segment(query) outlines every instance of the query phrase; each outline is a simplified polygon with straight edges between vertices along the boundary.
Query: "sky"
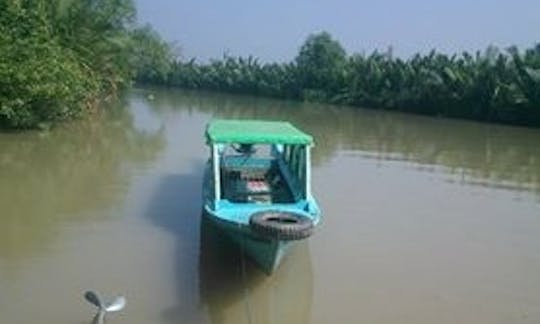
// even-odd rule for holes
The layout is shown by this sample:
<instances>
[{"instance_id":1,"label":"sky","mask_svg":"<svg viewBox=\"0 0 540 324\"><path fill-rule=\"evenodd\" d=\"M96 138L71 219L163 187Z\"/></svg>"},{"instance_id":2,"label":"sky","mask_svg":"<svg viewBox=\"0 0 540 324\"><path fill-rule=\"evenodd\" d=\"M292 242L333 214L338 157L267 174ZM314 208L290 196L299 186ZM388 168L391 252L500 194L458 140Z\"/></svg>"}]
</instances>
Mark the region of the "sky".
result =
<instances>
[{"instance_id":1,"label":"sky","mask_svg":"<svg viewBox=\"0 0 540 324\"><path fill-rule=\"evenodd\" d=\"M201 61L222 57L224 53L243 56L253 55L264 61L287 61L293 59L307 36L316 32L327 31L344 46L348 53L370 53L376 49L385 51L392 45L394 55L406 58L416 53L426 53L434 48L445 53L482 50L491 44L503 48L514 45L524 49L540 42L540 0L347 0L153 0L136 0L139 22L151 24L167 41L176 41L183 59L196 58Z\"/></svg>"}]
</instances>

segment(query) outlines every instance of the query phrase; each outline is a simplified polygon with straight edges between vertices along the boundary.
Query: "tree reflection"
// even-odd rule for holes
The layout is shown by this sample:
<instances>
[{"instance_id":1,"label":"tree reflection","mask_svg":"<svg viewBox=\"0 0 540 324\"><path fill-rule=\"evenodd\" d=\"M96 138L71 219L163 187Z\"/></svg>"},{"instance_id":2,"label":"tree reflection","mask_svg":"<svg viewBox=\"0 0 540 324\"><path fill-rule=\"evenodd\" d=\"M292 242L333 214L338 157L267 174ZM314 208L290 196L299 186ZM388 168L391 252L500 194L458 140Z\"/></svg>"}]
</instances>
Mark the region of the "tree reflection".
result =
<instances>
[{"instance_id":1,"label":"tree reflection","mask_svg":"<svg viewBox=\"0 0 540 324\"><path fill-rule=\"evenodd\" d=\"M313 153L314 164L319 165L327 161L338 152L344 152L383 162L396 160L409 163L420 170L429 171L439 167L445 172L456 176L461 183L514 190L521 190L540 193L540 134L539 130L488 124L426 117L372 110L279 100L205 92L174 90L144 90L141 94L150 91L157 94L151 107L158 113L173 109L207 113L217 118L287 120L314 135L317 146Z\"/></svg>"},{"instance_id":2,"label":"tree reflection","mask_svg":"<svg viewBox=\"0 0 540 324\"><path fill-rule=\"evenodd\" d=\"M201 302L208 314L211 323L217 324L238 323L290 323L301 324L310 322L313 284L313 277L308 243L304 240L293 247L286 259L280 267L272 276L268 276L258 269L247 257L243 256L241 250L235 245L218 229L203 218L201 225L201 241L199 261L199 285Z\"/></svg>"},{"instance_id":3,"label":"tree reflection","mask_svg":"<svg viewBox=\"0 0 540 324\"><path fill-rule=\"evenodd\" d=\"M137 130L133 125L132 115L123 107L111 107L106 113L59 127L47 133L14 133L0 134L0 215L0 257L9 258L18 258L37 251L36 247L47 243L56 235L58 226L63 222L85 220L85 213L110 207L123 198L126 193L130 180L129 173L133 166L150 162L164 146L164 138L161 130L151 134ZM102 217L106 214L98 214Z\"/></svg>"}]
</instances>

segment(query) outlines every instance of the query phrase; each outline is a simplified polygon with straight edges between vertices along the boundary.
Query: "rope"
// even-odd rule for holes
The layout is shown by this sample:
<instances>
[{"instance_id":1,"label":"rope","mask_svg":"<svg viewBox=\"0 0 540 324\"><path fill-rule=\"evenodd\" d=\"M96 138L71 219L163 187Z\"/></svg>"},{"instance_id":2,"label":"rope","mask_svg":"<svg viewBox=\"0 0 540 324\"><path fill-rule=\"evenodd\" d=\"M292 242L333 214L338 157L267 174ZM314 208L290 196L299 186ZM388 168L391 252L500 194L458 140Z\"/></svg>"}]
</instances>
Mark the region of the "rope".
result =
<instances>
[{"instance_id":1,"label":"rope","mask_svg":"<svg viewBox=\"0 0 540 324\"><path fill-rule=\"evenodd\" d=\"M247 275L245 257L245 235L242 235L241 246L241 272L244 289L244 303L246 311L246 315L248 322L248 324L250 324L254 323L249 298L249 289L247 283ZM238 223L238 226L241 232L241 225L242 224Z\"/></svg>"}]
</instances>

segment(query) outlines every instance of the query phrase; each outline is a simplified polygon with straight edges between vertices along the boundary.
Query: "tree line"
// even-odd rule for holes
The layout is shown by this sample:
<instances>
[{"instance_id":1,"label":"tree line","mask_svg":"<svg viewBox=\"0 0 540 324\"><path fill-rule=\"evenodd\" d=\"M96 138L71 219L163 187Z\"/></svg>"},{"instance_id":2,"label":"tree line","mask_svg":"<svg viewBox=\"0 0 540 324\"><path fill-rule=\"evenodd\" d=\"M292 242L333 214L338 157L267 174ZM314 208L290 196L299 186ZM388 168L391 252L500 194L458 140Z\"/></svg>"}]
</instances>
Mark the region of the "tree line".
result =
<instances>
[{"instance_id":1,"label":"tree line","mask_svg":"<svg viewBox=\"0 0 540 324\"><path fill-rule=\"evenodd\" d=\"M193 89L201 89L284 98L394 110L430 115L463 118L484 121L533 126L540 126L540 44L521 52L516 46L503 50L491 46L482 52L447 55L434 50L426 55L417 54L407 59L392 56L391 50L384 52L376 51L368 55L360 54L348 55L341 45L325 31L308 37L293 60L285 63L262 63L254 57L235 57L226 55L221 59L213 60L208 63L199 63L194 60L174 60L163 74L139 75L138 82L145 84L156 84Z\"/></svg>"},{"instance_id":2,"label":"tree line","mask_svg":"<svg viewBox=\"0 0 540 324\"><path fill-rule=\"evenodd\" d=\"M160 64L170 64L173 60L171 46L166 43L148 26L139 26L136 22L136 11L132 0L2 0L0 4L0 88L0 126L11 128L47 128L53 123L80 115L96 109L101 100L113 97L122 89L129 87L137 74L152 75L154 69L161 74L169 70Z\"/></svg>"},{"instance_id":3,"label":"tree line","mask_svg":"<svg viewBox=\"0 0 540 324\"><path fill-rule=\"evenodd\" d=\"M166 42L149 26L139 26L133 0L5 0L0 3L0 127L17 128L46 128L56 122L94 111L102 100L113 97L134 83L200 89L403 111L433 115L534 126L540 126L540 44L522 51L514 47L502 50L491 46L482 52L447 55L433 51L426 55L418 54L406 59L393 56L391 51L349 55L338 42L325 32L310 35L300 48L296 57L288 63L262 63L254 57L233 57L226 54L223 58L204 63L179 58L173 45Z\"/></svg>"}]
</instances>

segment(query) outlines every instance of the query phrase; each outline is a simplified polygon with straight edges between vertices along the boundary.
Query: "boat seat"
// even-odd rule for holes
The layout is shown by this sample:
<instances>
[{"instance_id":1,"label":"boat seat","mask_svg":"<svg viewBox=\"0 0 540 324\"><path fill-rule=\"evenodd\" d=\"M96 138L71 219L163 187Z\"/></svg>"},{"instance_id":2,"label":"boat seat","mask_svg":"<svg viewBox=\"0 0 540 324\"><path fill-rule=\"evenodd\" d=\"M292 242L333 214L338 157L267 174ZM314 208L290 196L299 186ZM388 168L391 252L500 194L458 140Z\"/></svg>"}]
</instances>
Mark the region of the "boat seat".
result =
<instances>
[{"instance_id":1,"label":"boat seat","mask_svg":"<svg viewBox=\"0 0 540 324\"><path fill-rule=\"evenodd\" d=\"M278 169L277 165L273 163L270 168L266 167L262 168L258 167L251 168L227 167L222 168L222 190L224 198L234 202L292 202L293 200L291 192Z\"/></svg>"}]
</instances>

